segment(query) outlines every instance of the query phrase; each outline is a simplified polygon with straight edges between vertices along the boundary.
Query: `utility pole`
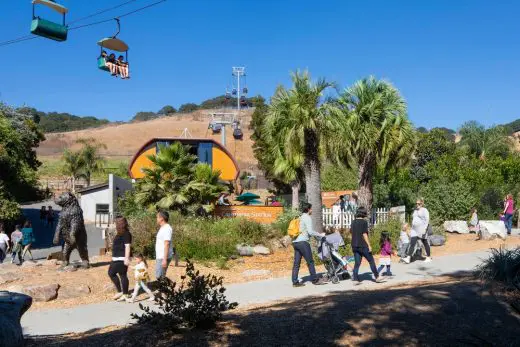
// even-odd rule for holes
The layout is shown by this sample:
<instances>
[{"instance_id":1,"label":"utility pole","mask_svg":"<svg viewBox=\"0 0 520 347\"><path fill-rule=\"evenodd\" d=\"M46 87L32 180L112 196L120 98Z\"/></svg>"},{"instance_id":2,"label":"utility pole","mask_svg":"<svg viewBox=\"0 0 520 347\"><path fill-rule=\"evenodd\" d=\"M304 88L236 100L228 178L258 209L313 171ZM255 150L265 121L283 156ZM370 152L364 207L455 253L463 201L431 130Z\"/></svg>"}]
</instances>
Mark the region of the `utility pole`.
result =
<instances>
[{"instance_id":1,"label":"utility pole","mask_svg":"<svg viewBox=\"0 0 520 347\"><path fill-rule=\"evenodd\" d=\"M232 67L232 76L236 77L237 81L237 118L239 121L240 117L240 99L241 93L240 84L240 80L241 76L245 76L246 75L245 71L245 67Z\"/></svg>"}]
</instances>

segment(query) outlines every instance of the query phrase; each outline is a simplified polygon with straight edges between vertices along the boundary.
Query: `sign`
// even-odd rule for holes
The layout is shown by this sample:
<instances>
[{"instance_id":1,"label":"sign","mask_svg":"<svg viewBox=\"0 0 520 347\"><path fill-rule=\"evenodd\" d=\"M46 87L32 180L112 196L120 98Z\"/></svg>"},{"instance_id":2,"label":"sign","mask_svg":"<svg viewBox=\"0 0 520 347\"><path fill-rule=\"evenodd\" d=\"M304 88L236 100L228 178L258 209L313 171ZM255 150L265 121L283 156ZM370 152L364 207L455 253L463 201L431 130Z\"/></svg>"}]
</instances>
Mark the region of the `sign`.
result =
<instances>
[{"instance_id":1,"label":"sign","mask_svg":"<svg viewBox=\"0 0 520 347\"><path fill-rule=\"evenodd\" d=\"M322 192L322 201L323 205L327 208L331 208L334 203L339 200L340 195L346 195L345 200L348 201L350 197L355 191L353 190L345 190L343 191Z\"/></svg>"},{"instance_id":2,"label":"sign","mask_svg":"<svg viewBox=\"0 0 520 347\"><path fill-rule=\"evenodd\" d=\"M254 221L264 224L269 224L275 222L279 216L283 213L284 209L283 207L271 206L249 206L237 205L235 206L216 206L214 212L214 216L218 217L227 218L243 218Z\"/></svg>"}]
</instances>

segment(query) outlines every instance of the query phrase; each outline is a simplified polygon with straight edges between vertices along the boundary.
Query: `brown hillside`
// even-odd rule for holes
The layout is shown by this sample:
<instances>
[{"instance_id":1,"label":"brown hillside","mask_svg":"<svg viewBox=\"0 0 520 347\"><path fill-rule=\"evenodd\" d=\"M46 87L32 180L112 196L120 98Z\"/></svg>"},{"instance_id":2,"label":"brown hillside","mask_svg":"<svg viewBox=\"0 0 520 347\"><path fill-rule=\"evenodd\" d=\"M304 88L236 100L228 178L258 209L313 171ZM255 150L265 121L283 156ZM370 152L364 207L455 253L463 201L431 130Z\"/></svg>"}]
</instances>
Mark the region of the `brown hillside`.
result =
<instances>
[{"instance_id":1,"label":"brown hillside","mask_svg":"<svg viewBox=\"0 0 520 347\"><path fill-rule=\"evenodd\" d=\"M221 134L213 135L208 128L210 119L208 115L210 111L204 111L198 111L188 114L170 116L142 122L108 125L104 127L59 133L46 134L46 139L37 150L39 156L60 156L65 148L75 149L79 147L74 141L81 138L94 138L107 146L103 154L108 157L131 157L148 140L155 137L180 137L186 127L194 138L211 138L221 143ZM235 157L241 169L247 169L251 167L255 167L257 163L253 156L251 132L248 128L253 110L246 110L241 112L242 129L244 133L243 140L235 140L232 135L232 129L228 127L226 133L227 148Z\"/></svg>"}]
</instances>

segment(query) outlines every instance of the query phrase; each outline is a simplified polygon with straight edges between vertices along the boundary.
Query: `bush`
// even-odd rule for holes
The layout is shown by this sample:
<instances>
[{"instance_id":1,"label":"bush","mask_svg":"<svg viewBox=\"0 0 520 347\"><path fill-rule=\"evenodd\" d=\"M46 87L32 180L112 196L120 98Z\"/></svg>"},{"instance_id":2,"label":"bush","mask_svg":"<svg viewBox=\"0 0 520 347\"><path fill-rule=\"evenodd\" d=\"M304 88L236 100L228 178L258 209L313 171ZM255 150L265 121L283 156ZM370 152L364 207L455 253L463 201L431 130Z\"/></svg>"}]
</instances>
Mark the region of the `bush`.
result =
<instances>
[{"instance_id":1,"label":"bush","mask_svg":"<svg viewBox=\"0 0 520 347\"><path fill-rule=\"evenodd\" d=\"M281 238L282 237L286 235L287 235L287 231L290 223L292 220L301 216L301 212L297 210L291 209L285 209L283 213L277 219L272 225L272 227L277 236Z\"/></svg>"},{"instance_id":2,"label":"bush","mask_svg":"<svg viewBox=\"0 0 520 347\"><path fill-rule=\"evenodd\" d=\"M128 219L131 235L132 233L132 250L135 255L140 253L149 258L155 259L155 241L157 230L156 216L153 214L148 213L148 214L135 217L129 217Z\"/></svg>"},{"instance_id":3,"label":"bush","mask_svg":"<svg viewBox=\"0 0 520 347\"><path fill-rule=\"evenodd\" d=\"M390 218L388 221L381 223L376 224L369 234L369 239L373 254L378 254L381 249L380 240L382 232L388 232L390 236L392 244L393 250L397 250L397 243L399 239L402 223L398 218Z\"/></svg>"},{"instance_id":4,"label":"bush","mask_svg":"<svg viewBox=\"0 0 520 347\"><path fill-rule=\"evenodd\" d=\"M139 304L140 309L144 311L143 315L131 314L132 318L137 320L138 323L147 323L152 327L159 330L174 331L179 328L208 328L213 326L222 316L222 312L235 308L239 305L236 302L230 303L224 294L225 290L223 286L223 278L212 275L201 275L199 271L195 271L194 265L188 260L185 275L181 277L182 279L180 286L166 277L163 277L158 280L158 289L159 295L156 296L156 302L159 306L158 310Z\"/></svg>"},{"instance_id":5,"label":"bush","mask_svg":"<svg viewBox=\"0 0 520 347\"><path fill-rule=\"evenodd\" d=\"M483 262L477 269L477 276L482 280L487 282L496 281L501 282L509 286L514 286L520 290L520 247L512 250L509 250L502 247L499 249L492 249L490 257Z\"/></svg>"}]
</instances>

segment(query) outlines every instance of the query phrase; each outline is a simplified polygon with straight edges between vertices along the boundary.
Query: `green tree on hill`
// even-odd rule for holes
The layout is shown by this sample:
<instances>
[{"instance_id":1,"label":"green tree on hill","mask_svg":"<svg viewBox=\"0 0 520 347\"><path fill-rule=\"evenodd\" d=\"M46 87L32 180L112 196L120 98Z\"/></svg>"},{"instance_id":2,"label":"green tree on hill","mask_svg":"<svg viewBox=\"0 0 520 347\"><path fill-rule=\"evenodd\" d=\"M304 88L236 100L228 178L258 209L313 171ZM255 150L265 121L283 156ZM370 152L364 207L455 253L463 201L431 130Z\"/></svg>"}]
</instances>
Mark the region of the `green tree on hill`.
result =
<instances>
[{"instance_id":1,"label":"green tree on hill","mask_svg":"<svg viewBox=\"0 0 520 347\"><path fill-rule=\"evenodd\" d=\"M182 104L179 108L179 112L182 113L187 113L195 111L199 108L197 104L193 103L184 103L186 104Z\"/></svg>"},{"instance_id":2,"label":"green tree on hill","mask_svg":"<svg viewBox=\"0 0 520 347\"><path fill-rule=\"evenodd\" d=\"M137 122L150 120L158 117L158 114L157 114L153 112L148 112L140 111L142 112L137 112L135 116L132 119L132 121L137 121Z\"/></svg>"},{"instance_id":3,"label":"green tree on hill","mask_svg":"<svg viewBox=\"0 0 520 347\"><path fill-rule=\"evenodd\" d=\"M72 189L72 193L75 193L76 179L80 178L80 177L84 176L83 171L84 173L84 164L82 155L81 151L70 151L69 149L65 149L63 153L62 159L64 164L63 165L63 173L69 176L71 183Z\"/></svg>"},{"instance_id":4,"label":"green tree on hill","mask_svg":"<svg viewBox=\"0 0 520 347\"><path fill-rule=\"evenodd\" d=\"M505 158L511 151L512 145L511 140L508 136L506 127L501 126L497 126L487 129L482 125L475 121L468 121L462 125L459 132L462 138L461 139L460 145L466 147L469 151L480 159L485 160L487 156L498 156Z\"/></svg>"},{"instance_id":5,"label":"green tree on hill","mask_svg":"<svg viewBox=\"0 0 520 347\"><path fill-rule=\"evenodd\" d=\"M166 105L157 112L158 115L168 115L176 113L177 111L174 107L170 105Z\"/></svg>"}]
</instances>

